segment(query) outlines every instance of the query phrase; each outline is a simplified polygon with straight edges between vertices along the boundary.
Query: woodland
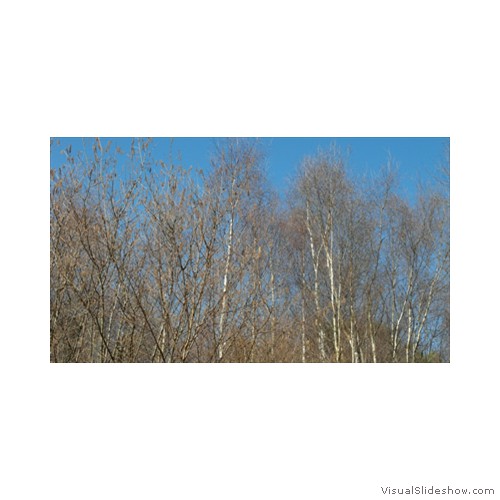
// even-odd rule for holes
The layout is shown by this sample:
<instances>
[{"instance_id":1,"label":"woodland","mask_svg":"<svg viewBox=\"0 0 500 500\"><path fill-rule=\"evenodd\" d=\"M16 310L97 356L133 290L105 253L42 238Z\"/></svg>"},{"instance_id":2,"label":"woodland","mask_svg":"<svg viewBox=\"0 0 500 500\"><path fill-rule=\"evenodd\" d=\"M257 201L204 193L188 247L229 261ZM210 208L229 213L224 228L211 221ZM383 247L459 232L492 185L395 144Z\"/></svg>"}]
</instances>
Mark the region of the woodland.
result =
<instances>
[{"instance_id":1,"label":"woodland","mask_svg":"<svg viewBox=\"0 0 500 500\"><path fill-rule=\"evenodd\" d=\"M268 363L402 363L450 361L450 249L449 152L431 182L420 186L413 201L400 193L397 168L391 162L374 168L372 176L353 177L347 157L333 145L289 167L295 173L286 194L278 194L267 179L265 151L257 139L226 139L215 142L208 168L188 167L167 151L162 159L152 153L154 139L132 138L126 152L111 141L87 138L85 149L72 152L70 147L61 150L59 140L51 138L50 205L50 362L147 363L197 362ZM52 158L64 158L56 167Z\"/></svg>"}]
</instances>

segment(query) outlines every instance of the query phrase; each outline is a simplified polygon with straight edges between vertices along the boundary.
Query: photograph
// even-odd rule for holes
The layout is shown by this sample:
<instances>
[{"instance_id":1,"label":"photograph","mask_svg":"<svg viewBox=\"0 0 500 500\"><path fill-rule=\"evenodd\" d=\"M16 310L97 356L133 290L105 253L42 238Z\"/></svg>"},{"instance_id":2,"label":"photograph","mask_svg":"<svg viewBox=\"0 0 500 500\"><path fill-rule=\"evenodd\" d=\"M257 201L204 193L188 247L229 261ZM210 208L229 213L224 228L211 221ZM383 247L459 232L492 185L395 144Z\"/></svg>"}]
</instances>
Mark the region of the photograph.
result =
<instances>
[{"instance_id":1,"label":"photograph","mask_svg":"<svg viewBox=\"0 0 500 500\"><path fill-rule=\"evenodd\" d=\"M51 138L50 275L50 359L57 363L443 363L450 362L450 267L449 138L314 138L310 137L248 138L81 138Z\"/></svg>"}]
</instances>

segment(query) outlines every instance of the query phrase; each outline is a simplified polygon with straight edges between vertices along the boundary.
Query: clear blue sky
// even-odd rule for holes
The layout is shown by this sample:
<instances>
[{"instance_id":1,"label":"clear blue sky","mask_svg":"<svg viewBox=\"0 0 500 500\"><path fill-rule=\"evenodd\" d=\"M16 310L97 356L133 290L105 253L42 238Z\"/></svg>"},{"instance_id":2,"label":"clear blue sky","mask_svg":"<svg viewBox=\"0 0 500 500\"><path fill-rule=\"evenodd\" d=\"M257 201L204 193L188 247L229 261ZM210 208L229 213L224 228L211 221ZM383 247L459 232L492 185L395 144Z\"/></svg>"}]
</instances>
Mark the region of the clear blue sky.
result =
<instances>
[{"instance_id":1,"label":"clear blue sky","mask_svg":"<svg viewBox=\"0 0 500 500\"><path fill-rule=\"evenodd\" d=\"M419 180L423 182L430 181L437 167L444 159L446 147L449 143L449 138L293 138L261 138L266 155L266 166L269 178L273 186L281 193L285 192L302 159L317 152L319 148L324 149L335 143L347 157L348 150L348 168L352 175L357 176L377 172L381 166L387 163L389 156L399 165L401 187L411 199ZM172 149L175 161L182 157L182 165L205 168L209 165L210 153L214 150L215 138L173 138ZM64 156L57 153L71 143L73 153L82 148L82 138L62 138L60 145L50 163L55 166L64 160ZM171 140L167 138L154 139L154 157L168 159ZM129 150L130 138L112 138L113 142L125 151ZM110 138L102 138L103 144Z\"/></svg>"}]
</instances>

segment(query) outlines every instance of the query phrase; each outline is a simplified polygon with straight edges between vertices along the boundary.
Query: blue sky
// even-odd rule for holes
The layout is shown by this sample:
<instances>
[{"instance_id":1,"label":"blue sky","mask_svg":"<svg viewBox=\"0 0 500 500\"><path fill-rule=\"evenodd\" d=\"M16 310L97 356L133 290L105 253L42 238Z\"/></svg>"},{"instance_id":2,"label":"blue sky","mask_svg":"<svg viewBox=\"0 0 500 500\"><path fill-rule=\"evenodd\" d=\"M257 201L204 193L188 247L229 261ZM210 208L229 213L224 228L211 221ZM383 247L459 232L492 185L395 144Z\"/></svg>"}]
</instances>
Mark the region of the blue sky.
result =
<instances>
[{"instance_id":1,"label":"blue sky","mask_svg":"<svg viewBox=\"0 0 500 500\"><path fill-rule=\"evenodd\" d=\"M390 156L399 166L401 189L411 200L419 181L430 182L437 167L444 159L446 147L450 143L448 138L331 138L320 138L308 137L304 138L287 137L283 138L261 138L266 155L266 168L270 182L281 194L285 192L302 159L317 152L319 148L324 149L335 143L348 158L347 165L351 175L356 176L377 172L381 166L386 164ZM205 168L209 165L210 152L214 150L215 138L173 138L172 151L175 160L182 158L182 165ZM71 143L73 153L82 148L82 138L62 138L60 147L56 149L50 164L55 166L64 160L64 156L57 153ZM168 158L171 140L167 138L154 139L153 155L157 158ZM113 142L125 151L129 150L130 138L112 138ZM103 143L109 138L103 138Z\"/></svg>"}]
</instances>

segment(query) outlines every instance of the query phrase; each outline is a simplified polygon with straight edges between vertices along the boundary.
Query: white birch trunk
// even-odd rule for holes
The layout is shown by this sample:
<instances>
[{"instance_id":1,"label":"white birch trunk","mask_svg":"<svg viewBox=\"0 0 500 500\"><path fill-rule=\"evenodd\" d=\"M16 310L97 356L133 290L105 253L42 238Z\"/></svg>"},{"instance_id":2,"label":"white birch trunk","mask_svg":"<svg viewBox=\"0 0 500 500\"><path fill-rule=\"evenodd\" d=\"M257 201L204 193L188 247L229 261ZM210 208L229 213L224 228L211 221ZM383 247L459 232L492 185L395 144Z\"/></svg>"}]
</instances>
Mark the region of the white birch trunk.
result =
<instances>
[{"instance_id":1,"label":"white birch trunk","mask_svg":"<svg viewBox=\"0 0 500 500\"><path fill-rule=\"evenodd\" d=\"M310 222L310 213L308 204L306 208L307 212L306 216L307 222L307 229L309 234L310 248L313 263L314 275L314 296L316 312L315 324L318 332L318 345L320 353L320 358L322 362L326 359L325 340L324 331L320 324L319 315L320 315L319 292L318 265L318 261L317 254L314 242L313 234Z\"/></svg>"},{"instance_id":2,"label":"white birch trunk","mask_svg":"<svg viewBox=\"0 0 500 500\"><path fill-rule=\"evenodd\" d=\"M229 230L227 247L226 260L223 281L221 312L219 322L218 354L218 361L222 360L224 354L225 342L224 337L225 333L224 330L227 306L227 294L229 270L232 253L233 237L233 222L234 218L232 214L229 225Z\"/></svg>"}]
</instances>

